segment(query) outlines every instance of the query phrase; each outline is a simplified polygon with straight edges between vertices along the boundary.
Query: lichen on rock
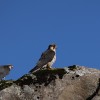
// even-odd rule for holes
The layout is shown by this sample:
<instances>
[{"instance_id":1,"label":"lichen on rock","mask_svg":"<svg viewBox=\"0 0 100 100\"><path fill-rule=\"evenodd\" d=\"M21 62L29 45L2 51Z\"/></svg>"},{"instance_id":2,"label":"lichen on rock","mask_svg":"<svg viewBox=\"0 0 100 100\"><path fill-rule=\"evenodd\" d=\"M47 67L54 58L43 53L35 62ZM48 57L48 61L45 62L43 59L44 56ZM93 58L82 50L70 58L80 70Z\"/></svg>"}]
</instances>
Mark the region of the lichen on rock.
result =
<instances>
[{"instance_id":1,"label":"lichen on rock","mask_svg":"<svg viewBox=\"0 0 100 100\"><path fill-rule=\"evenodd\" d=\"M50 70L40 70L34 73L29 73L24 75L20 78L17 80L6 80L0 81L0 100L100 100L100 71L95 69L82 66L77 65L73 65L68 67L63 68L59 68Z\"/></svg>"}]
</instances>

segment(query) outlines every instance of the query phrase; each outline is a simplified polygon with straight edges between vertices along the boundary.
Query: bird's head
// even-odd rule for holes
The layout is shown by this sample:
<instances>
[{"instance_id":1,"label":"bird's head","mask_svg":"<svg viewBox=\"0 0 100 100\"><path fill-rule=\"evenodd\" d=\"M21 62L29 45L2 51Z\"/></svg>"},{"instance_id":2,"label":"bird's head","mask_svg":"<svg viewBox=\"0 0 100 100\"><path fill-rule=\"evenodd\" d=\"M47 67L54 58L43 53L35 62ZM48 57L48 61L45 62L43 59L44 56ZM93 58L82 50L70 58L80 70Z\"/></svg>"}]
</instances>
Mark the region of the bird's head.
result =
<instances>
[{"instance_id":1,"label":"bird's head","mask_svg":"<svg viewBox=\"0 0 100 100\"><path fill-rule=\"evenodd\" d=\"M55 45L57 44L51 44L48 46L48 50L49 49L53 51L56 51L57 46Z\"/></svg>"},{"instance_id":2,"label":"bird's head","mask_svg":"<svg viewBox=\"0 0 100 100\"><path fill-rule=\"evenodd\" d=\"M10 70L14 67L10 64L6 65L3 65L4 68L9 68L9 70Z\"/></svg>"},{"instance_id":3,"label":"bird's head","mask_svg":"<svg viewBox=\"0 0 100 100\"><path fill-rule=\"evenodd\" d=\"M12 65L8 65L8 66L10 70L14 67Z\"/></svg>"}]
</instances>

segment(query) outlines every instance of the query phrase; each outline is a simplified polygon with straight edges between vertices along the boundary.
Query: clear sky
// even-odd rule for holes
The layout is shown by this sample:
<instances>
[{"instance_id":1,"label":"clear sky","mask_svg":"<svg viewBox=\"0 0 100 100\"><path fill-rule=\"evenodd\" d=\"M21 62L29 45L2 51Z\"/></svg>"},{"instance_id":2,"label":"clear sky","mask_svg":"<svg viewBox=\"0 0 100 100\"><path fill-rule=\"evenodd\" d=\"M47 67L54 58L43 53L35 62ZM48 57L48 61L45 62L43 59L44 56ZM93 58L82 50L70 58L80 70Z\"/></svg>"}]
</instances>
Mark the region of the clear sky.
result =
<instances>
[{"instance_id":1,"label":"clear sky","mask_svg":"<svg viewBox=\"0 0 100 100\"><path fill-rule=\"evenodd\" d=\"M8 64L12 64L14 67L10 74L8 75L6 79L16 79L27 73L28 73L28 71L34 67L40 56L42 52L46 50L49 44L54 43L56 43L58 47L57 50L57 59L54 65L52 66L57 67L63 67L75 64L90 67L99 69L100 67L100 0L0 0L0 65Z\"/></svg>"}]
</instances>

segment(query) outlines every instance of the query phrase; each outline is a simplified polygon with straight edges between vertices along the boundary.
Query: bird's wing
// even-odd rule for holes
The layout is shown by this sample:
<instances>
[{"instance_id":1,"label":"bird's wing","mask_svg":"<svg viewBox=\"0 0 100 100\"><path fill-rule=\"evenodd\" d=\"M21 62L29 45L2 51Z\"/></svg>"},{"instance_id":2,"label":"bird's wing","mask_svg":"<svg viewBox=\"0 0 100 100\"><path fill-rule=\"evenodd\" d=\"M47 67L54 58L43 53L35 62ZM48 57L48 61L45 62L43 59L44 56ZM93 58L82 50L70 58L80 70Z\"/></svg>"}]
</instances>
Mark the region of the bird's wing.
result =
<instances>
[{"instance_id":1,"label":"bird's wing","mask_svg":"<svg viewBox=\"0 0 100 100\"><path fill-rule=\"evenodd\" d=\"M48 50L43 53L42 54L37 64L37 66L43 66L49 62L51 62L55 54L55 52L51 50Z\"/></svg>"},{"instance_id":2,"label":"bird's wing","mask_svg":"<svg viewBox=\"0 0 100 100\"><path fill-rule=\"evenodd\" d=\"M43 53L42 54L39 60L36 65L30 72L34 72L33 71L41 68L49 62L51 62L55 54L55 52L51 50L47 50Z\"/></svg>"},{"instance_id":3,"label":"bird's wing","mask_svg":"<svg viewBox=\"0 0 100 100\"><path fill-rule=\"evenodd\" d=\"M9 74L9 68L0 67L0 80L5 77L5 76Z\"/></svg>"}]
</instances>

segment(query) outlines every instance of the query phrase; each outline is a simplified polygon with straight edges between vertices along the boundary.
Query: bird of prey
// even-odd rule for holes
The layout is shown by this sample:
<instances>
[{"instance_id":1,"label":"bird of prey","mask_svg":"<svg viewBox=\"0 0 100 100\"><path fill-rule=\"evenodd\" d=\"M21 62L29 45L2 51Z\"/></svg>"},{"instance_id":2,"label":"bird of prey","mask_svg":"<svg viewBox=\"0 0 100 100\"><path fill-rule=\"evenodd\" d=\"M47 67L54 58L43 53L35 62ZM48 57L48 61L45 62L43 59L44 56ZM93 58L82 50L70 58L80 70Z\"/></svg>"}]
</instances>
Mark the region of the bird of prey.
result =
<instances>
[{"instance_id":1,"label":"bird of prey","mask_svg":"<svg viewBox=\"0 0 100 100\"><path fill-rule=\"evenodd\" d=\"M42 54L39 60L36 65L33 69L29 71L30 73L35 72L44 68L51 69L51 67L56 60L56 45L55 44L51 44L47 47L49 48L44 52Z\"/></svg>"},{"instance_id":2,"label":"bird of prey","mask_svg":"<svg viewBox=\"0 0 100 100\"><path fill-rule=\"evenodd\" d=\"M10 70L14 67L11 65L1 65L0 68L0 79L1 81L4 77L5 79L5 76L9 74Z\"/></svg>"}]
</instances>

